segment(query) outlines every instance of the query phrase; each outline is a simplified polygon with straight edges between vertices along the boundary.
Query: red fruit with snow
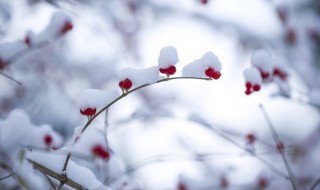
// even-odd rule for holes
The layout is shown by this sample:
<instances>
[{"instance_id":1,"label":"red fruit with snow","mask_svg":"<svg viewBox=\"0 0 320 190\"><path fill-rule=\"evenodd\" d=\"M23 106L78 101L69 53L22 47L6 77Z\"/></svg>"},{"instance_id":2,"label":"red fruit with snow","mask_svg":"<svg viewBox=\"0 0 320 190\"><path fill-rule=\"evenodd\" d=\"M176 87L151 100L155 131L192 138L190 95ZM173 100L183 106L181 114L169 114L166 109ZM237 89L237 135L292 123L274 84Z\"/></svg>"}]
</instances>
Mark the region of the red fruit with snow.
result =
<instances>
[{"instance_id":1,"label":"red fruit with snow","mask_svg":"<svg viewBox=\"0 0 320 190\"><path fill-rule=\"evenodd\" d=\"M268 181L269 180L264 177L260 177L258 180L257 184L258 188L263 189L267 187L269 183Z\"/></svg>"},{"instance_id":2,"label":"red fruit with snow","mask_svg":"<svg viewBox=\"0 0 320 190\"><path fill-rule=\"evenodd\" d=\"M252 89L255 91L259 91L261 87L259 87L261 86L256 84L254 85L253 85Z\"/></svg>"},{"instance_id":3,"label":"red fruit with snow","mask_svg":"<svg viewBox=\"0 0 320 190\"><path fill-rule=\"evenodd\" d=\"M177 190L188 190L186 185L185 184L180 182L177 187Z\"/></svg>"},{"instance_id":4,"label":"red fruit with snow","mask_svg":"<svg viewBox=\"0 0 320 190\"><path fill-rule=\"evenodd\" d=\"M51 135L49 134L48 134L44 136L44 142L46 146L51 146L51 145L53 141L53 139Z\"/></svg>"},{"instance_id":5,"label":"red fruit with snow","mask_svg":"<svg viewBox=\"0 0 320 190\"><path fill-rule=\"evenodd\" d=\"M220 179L220 187L225 188L227 188L229 185L229 183L226 177L224 176L223 175Z\"/></svg>"},{"instance_id":6,"label":"red fruit with snow","mask_svg":"<svg viewBox=\"0 0 320 190\"><path fill-rule=\"evenodd\" d=\"M207 4L209 0L200 0L200 3L205 4L203 5Z\"/></svg>"},{"instance_id":7,"label":"red fruit with snow","mask_svg":"<svg viewBox=\"0 0 320 190\"><path fill-rule=\"evenodd\" d=\"M176 72L176 67L172 65L166 68L161 68L159 69L160 73L165 74L166 74L168 78L170 75L174 75Z\"/></svg>"},{"instance_id":8,"label":"red fruit with snow","mask_svg":"<svg viewBox=\"0 0 320 190\"><path fill-rule=\"evenodd\" d=\"M270 75L268 72L263 72L265 71L260 70L261 77L263 81L267 81L269 79Z\"/></svg>"},{"instance_id":9,"label":"red fruit with snow","mask_svg":"<svg viewBox=\"0 0 320 190\"><path fill-rule=\"evenodd\" d=\"M256 139L255 135L250 133L251 134L246 135L246 139L249 144L253 144L254 143Z\"/></svg>"},{"instance_id":10,"label":"red fruit with snow","mask_svg":"<svg viewBox=\"0 0 320 190\"><path fill-rule=\"evenodd\" d=\"M293 45L296 43L297 39L297 35L295 30L291 28L288 28L285 35L285 39L288 44Z\"/></svg>"},{"instance_id":11,"label":"red fruit with snow","mask_svg":"<svg viewBox=\"0 0 320 190\"><path fill-rule=\"evenodd\" d=\"M0 56L0 70L3 70L5 67L5 63L1 58Z\"/></svg>"},{"instance_id":12,"label":"red fruit with snow","mask_svg":"<svg viewBox=\"0 0 320 190\"><path fill-rule=\"evenodd\" d=\"M285 151L284 150L284 144L282 142L278 142L280 143L277 143L276 147L279 152Z\"/></svg>"},{"instance_id":13,"label":"red fruit with snow","mask_svg":"<svg viewBox=\"0 0 320 190\"><path fill-rule=\"evenodd\" d=\"M209 68L205 70L206 77L207 76L210 78L216 79L216 80L220 78L221 74L220 72L215 70L214 68L210 67Z\"/></svg>"},{"instance_id":14,"label":"red fruit with snow","mask_svg":"<svg viewBox=\"0 0 320 190\"><path fill-rule=\"evenodd\" d=\"M24 42L29 48L31 45L31 40L29 36L27 36L24 38Z\"/></svg>"},{"instance_id":15,"label":"red fruit with snow","mask_svg":"<svg viewBox=\"0 0 320 190\"><path fill-rule=\"evenodd\" d=\"M110 154L108 150L101 145L99 144L97 145L95 145L92 149L92 151L91 149L93 155L103 159L105 160L109 160L110 156Z\"/></svg>"},{"instance_id":16,"label":"red fruit with snow","mask_svg":"<svg viewBox=\"0 0 320 190\"><path fill-rule=\"evenodd\" d=\"M80 112L82 115L89 116L87 117L95 115L96 111L96 108L87 108L83 109L80 109Z\"/></svg>"},{"instance_id":17,"label":"red fruit with snow","mask_svg":"<svg viewBox=\"0 0 320 190\"><path fill-rule=\"evenodd\" d=\"M119 87L124 90L127 91L132 87L132 81L130 79L126 78L125 80L119 82Z\"/></svg>"},{"instance_id":18,"label":"red fruit with snow","mask_svg":"<svg viewBox=\"0 0 320 190\"><path fill-rule=\"evenodd\" d=\"M274 77L278 77L283 80L286 80L288 76L288 74L284 71L277 67L275 67L273 71L273 75Z\"/></svg>"},{"instance_id":19,"label":"red fruit with snow","mask_svg":"<svg viewBox=\"0 0 320 190\"><path fill-rule=\"evenodd\" d=\"M63 26L60 31L61 34L64 34L68 32L73 29L73 24L69 21L65 21L64 25Z\"/></svg>"},{"instance_id":20,"label":"red fruit with snow","mask_svg":"<svg viewBox=\"0 0 320 190\"><path fill-rule=\"evenodd\" d=\"M246 89L245 93L246 95L250 95L252 92L257 91L255 92L260 91L262 82L262 77L261 77L259 69L257 69L256 67L252 67L247 69L244 71L244 76L246 80L245 87L246 85Z\"/></svg>"}]
</instances>

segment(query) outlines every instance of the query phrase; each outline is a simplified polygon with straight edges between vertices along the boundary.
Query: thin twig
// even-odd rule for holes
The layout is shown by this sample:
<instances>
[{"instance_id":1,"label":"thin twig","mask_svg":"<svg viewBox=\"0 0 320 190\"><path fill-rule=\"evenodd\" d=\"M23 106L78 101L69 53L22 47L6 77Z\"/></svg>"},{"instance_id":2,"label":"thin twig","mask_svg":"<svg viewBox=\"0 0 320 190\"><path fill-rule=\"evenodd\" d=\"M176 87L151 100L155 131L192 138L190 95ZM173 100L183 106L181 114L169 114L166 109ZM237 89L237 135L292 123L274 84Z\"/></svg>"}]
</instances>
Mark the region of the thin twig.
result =
<instances>
[{"instance_id":1,"label":"thin twig","mask_svg":"<svg viewBox=\"0 0 320 190\"><path fill-rule=\"evenodd\" d=\"M212 125L211 127L213 130L215 132L239 148L245 150L245 151L250 153L251 155L255 157L266 165L272 170L279 175L287 179L289 177L281 171L277 169L274 165L270 163L266 160L260 156L255 152L251 150L248 149L237 142L230 138L226 135L217 129L215 129Z\"/></svg>"},{"instance_id":2,"label":"thin twig","mask_svg":"<svg viewBox=\"0 0 320 190\"><path fill-rule=\"evenodd\" d=\"M4 177L0 178L0 181L4 180L16 174L14 173L12 173Z\"/></svg>"},{"instance_id":3,"label":"thin twig","mask_svg":"<svg viewBox=\"0 0 320 190\"><path fill-rule=\"evenodd\" d=\"M273 138L276 144L277 145L281 143L281 141L279 137L278 133L277 133L275 128L262 104L259 105L259 106L262 112L264 117L267 122L268 126L269 127ZM297 190L297 186L295 177L291 168L289 164L288 160L284 151L283 148L279 148L279 153L280 151L281 156L286 168L289 175L292 186L294 190Z\"/></svg>"},{"instance_id":4,"label":"thin twig","mask_svg":"<svg viewBox=\"0 0 320 190\"><path fill-rule=\"evenodd\" d=\"M96 117L106 110L114 104L120 100L133 92L148 86L153 85L151 84L144 84L129 91L125 93L124 93L100 110L93 116L89 119L81 131L81 135L83 133ZM167 78L159 80L156 83L166 82L167 81L181 79L190 79L207 80L213 80L210 78L205 78L187 77L173 77L171 78ZM71 157L71 152L69 152L64 163L64 165L62 171L65 172L69 161Z\"/></svg>"},{"instance_id":5,"label":"thin twig","mask_svg":"<svg viewBox=\"0 0 320 190\"><path fill-rule=\"evenodd\" d=\"M54 184L50 178L44 173L41 172L46 178L49 182L53 189L56 190L56 188Z\"/></svg>"},{"instance_id":6,"label":"thin twig","mask_svg":"<svg viewBox=\"0 0 320 190\"><path fill-rule=\"evenodd\" d=\"M277 168L271 163L270 163L262 157L260 156L255 152L249 149L248 149L237 142L225 134L220 130L214 127L208 122L201 118L203 120L200 122L196 120L190 120L196 122L199 124L203 125L209 129L210 129L214 132L222 137L228 141L242 150L243 150L249 153L257 159L259 160L266 165L273 171L279 175L280 176L286 178L284 179L288 179L289 177Z\"/></svg>"},{"instance_id":7,"label":"thin twig","mask_svg":"<svg viewBox=\"0 0 320 190\"><path fill-rule=\"evenodd\" d=\"M62 174L59 174L40 164L32 160L28 159L29 162L33 165L34 169L35 169L49 176L54 178L64 184L68 185L73 188L77 190L87 190L86 188L69 178Z\"/></svg>"},{"instance_id":8,"label":"thin twig","mask_svg":"<svg viewBox=\"0 0 320 190\"><path fill-rule=\"evenodd\" d=\"M21 85L22 85L22 83L10 76L2 72L0 72L0 75L4 76L4 77L9 79L16 83L16 84Z\"/></svg>"},{"instance_id":9,"label":"thin twig","mask_svg":"<svg viewBox=\"0 0 320 190\"><path fill-rule=\"evenodd\" d=\"M58 40L63 36L59 34L58 34L53 37L49 39L39 42L35 44L31 44L33 45L26 49L24 49L18 52L11 57L10 58L7 62L9 64L11 64L15 62L23 57L29 53L29 52L38 50L51 44Z\"/></svg>"}]
</instances>

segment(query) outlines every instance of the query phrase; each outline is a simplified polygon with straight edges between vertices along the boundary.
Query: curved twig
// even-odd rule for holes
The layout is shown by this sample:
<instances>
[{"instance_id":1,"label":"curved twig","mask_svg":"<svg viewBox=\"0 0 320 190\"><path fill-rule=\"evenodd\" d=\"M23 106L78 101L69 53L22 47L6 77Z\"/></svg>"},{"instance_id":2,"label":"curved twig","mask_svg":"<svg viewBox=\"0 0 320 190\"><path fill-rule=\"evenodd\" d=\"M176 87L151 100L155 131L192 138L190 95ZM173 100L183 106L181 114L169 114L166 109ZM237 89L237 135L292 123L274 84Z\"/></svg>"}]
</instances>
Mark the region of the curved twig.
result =
<instances>
[{"instance_id":1,"label":"curved twig","mask_svg":"<svg viewBox=\"0 0 320 190\"><path fill-rule=\"evenodd\" d=\"M295 177L292 170L290 166L287 158L283 148L279 148L279 153L280 151L281 156L286 168L290 178L290 181L294 190L297 190L297 185ZM278 134L277 133L273 124L262 104L259 105L259 106L262 112L264 117L267 122L268 126L269 127L273 138L276 144L282 143L281 142L281 141Z\"/></svg>"},{"instance_id":2,"label":"curved twig","mask_svg":"<svg viewBox=\"0 0 320 190\"><path fill-rule=\"evenodd\" d=\"M0 181L4 180L10 177L15 175L15 173L12 173L4 177L0 178Z\"/></svg>"},{"instance_id":3,"label":"curved twig","mask_svg":"<svg viewBox=\"0 0 320 190\"><path fill-rule=\"evenodd\" d=\"M93 116L89 119L81 131L81 134L85 131L95 118L114 104L123 98L132 93L138 90L151 85L153 84L144 84L129 91L125 93L124 93L100 110ZM156 83L166 82L167 81L181 79L189 79L208 80L213 80L210 78L206 78L188 77L173 77L171 78L165 78L157 81ZM69 152L64 163L64 165L62 171L65 172L69 161L71 157L71 152Z\"/></svg>"}]
</instances>

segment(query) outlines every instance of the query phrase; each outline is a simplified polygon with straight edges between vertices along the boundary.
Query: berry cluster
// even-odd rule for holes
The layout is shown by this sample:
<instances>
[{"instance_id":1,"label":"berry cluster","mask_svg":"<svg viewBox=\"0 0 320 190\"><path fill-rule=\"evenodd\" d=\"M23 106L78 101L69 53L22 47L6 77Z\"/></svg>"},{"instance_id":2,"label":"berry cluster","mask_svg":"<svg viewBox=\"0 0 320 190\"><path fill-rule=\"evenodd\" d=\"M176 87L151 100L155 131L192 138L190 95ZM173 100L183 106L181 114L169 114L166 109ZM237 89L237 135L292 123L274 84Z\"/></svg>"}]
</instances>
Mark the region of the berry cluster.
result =
<instances>
[{"instance_id":1,"label":"berry cluster","mask_svg":"<svg viewBox=\"0 0 320 190\"><path fill-rule=\"evenodd\" d=\"M167 77L168 79L170 75L174 75L176 72L176 67L173 65L168 66L170 67L164 68L159 68L160 73L165 74Z\"/></svg>"},{"instance_id":2,"label":"berry cluster","mask_svg":"<svg viewBox=\"0 0 320 190\"><path fill-rule=\"evenodd\" d=\"M205 70L206 77L207 76L210 78L212 78L216 80L220 78L221 74L220 72L215 70L214 68L210 67L209 68Z\"/></svg>"},{"instance_id":3,"label":"berry cluster","mask_svg":"<svg viewBox=\"0 0 320 190\"><path fill-rule=\"evenodd\" d=\"M261 87L259 84L253 84L250 82L246 82L246 89L245 93L246 95L250 95L253 91L259 91Z\"/></svg>"},{"instance_id":4,"label":"berry cluster","mask_svg":"<svg viewBox=\"0 0 320 190\"><path fill-rule=\"evenodd\" d=\"M119 86L125 94L126 93L127 93L132 86L132 81L129 79L127 78L119 82Z\"/></svg>"},{"instance_id":5,"label":"berry cluster","mask_svg":"<svg viewBox=\"0 0 320 190\"><path fill-rule=\"evenodd\" d=\"M246 80L246 85L245 83L246 89L245 94L248 95L255 91L260 91L263 82L264 83L268 83L274 80L275 79L281 79L276 81L279 81L286 82L288 75L288 74L280 65L275 63L275 62L271 57L271 56L267 51L263 50L258 50L252 55L251 59L252 67L249 67L251 68L245 70L244 73Z\"/></svg>"}]
</instances>

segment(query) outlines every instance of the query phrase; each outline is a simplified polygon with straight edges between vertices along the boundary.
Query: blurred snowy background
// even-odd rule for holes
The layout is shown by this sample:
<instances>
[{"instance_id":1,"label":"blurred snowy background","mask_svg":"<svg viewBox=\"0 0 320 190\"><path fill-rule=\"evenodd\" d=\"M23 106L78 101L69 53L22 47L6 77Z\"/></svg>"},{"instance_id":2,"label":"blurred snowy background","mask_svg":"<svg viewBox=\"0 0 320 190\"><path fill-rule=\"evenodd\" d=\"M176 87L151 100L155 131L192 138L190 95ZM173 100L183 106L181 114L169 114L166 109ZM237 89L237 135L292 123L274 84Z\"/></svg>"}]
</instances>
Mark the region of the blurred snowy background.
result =
<instances>
[{"instance_id":1,"label":"blurred snowy background","mask_svg":"<svg viewBox=\"0 0 320 190\"><path fill-rule=\"evenodd\" d=\"M133 93L116 103L108 112L108 131L109 145L115 155L124 165L129 167L128 174L142 183L141 189L159 190L166 189L179 189L178 183L186 184L187 189L209 189L221 187L222 179L226 179L230 189L250 189L248 184L258 184L261 177L269 179L267 189L292 189L290 181L280 176L270 166L231 143L206 125L190 120L190 116L200 117L241 145L247 146L246 134L254 134L258 141L256 145L257 154L262 157L283 173L287 173L280 155L277 150L266 121L258 104L263 104L279 134L286 148L293 172L303 190L310 188L319 175L320 166L318 161L320 146L320 56L320 2L316 0L207 0L106 0L87 1L83 0L18 0L12 1L0 0L0 105L0 115L3 120L16 108L23 109L29 115L31 122L37 125L50 124L68 143L76 126L84 125L86 118L81 115L76 101L83 89L91 88L103 90L118 88L119 73L122 68L129 67L140 69L157 65L160 49L165 46L171 45L177 49L179 58L176 75L179 76L183 67L209 51L215 52L222 64L222 77L216 81L186 80L176 80L153 85ZM288 81L291 89L284 92L280 85L275 83L264 84L260 91L249 96L245 95L245 80L242 72L251 65L250 58L256 49L265 49L271 54L272 58L286 67L289 74ZM58 24L50 21L57 11L73 22L73 29L64 35L52 38ZM35 41L48 40L45 45L27 49L26 36ZM92 124L98 128L104 128L105 117L103 113ZM3 75L8 75L22 84L9 79ZM25 51L19 55L15 53Z\"/></svg>"}]
</instances>

